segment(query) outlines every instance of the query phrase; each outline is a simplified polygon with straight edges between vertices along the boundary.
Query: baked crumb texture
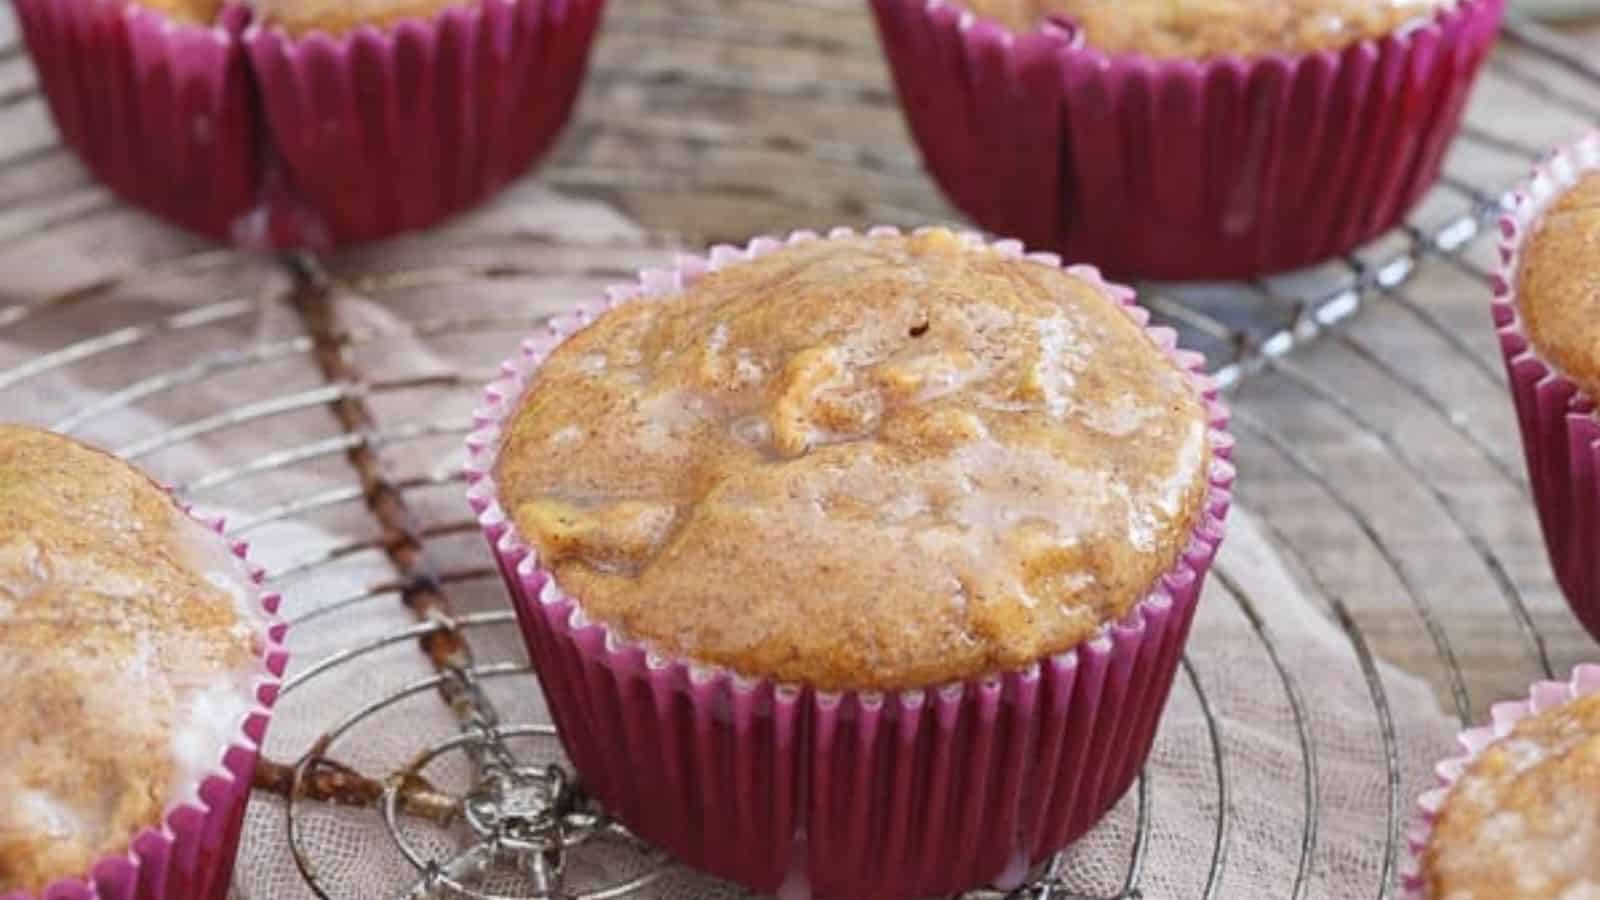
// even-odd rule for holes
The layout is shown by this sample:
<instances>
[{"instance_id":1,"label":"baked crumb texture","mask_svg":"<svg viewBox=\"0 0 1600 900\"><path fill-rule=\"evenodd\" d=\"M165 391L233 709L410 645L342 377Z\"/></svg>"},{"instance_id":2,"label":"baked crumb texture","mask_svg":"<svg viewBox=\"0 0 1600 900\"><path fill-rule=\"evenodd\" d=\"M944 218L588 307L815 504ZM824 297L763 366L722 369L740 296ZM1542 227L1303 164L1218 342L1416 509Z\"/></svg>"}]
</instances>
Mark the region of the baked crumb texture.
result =
<instances>
[{"instance_id":1,"label":"baked crumb texture","mask_svg":"<svg viewBox=\"0 0 1600 900\"><path fill-rule=\"evenodd\" d=\"M1600 694L1596 692L1523 720L1474 760L1447 795L1435 821L1431 838L1421 857L1422 875L1427 900L1600 900Z\"/></svg>"},{"instance_id":2,"label":"baked crumb texture","mask_svg":"<svg viewBox=\"0 0 1600 900\"><path fill-rule=\"evenodd\" d=\"M478 0L253 0L251 5L260 21L269 26L281 27L291 35L299 36L318 31L332 35L343 34L363 25L382 27L408 19L422 19L430 17L448 7L471 5Z\"/></svg>"},{"instance_id":3,"label":"baked crumb texture","mask_svg":"<svg viewBox=\"0 0 1600 900\"><path fill-rule=\"evenodd\" d=\"M257 595L223 539L189 518L162 489L125 463L67 439L30 428L0 425L0 684L0 886L0 891L39 891L58 879L82 876L102 857L122 851L139 831L159 824L167 807L204 774L219 767L227 737L208 737L236 732L248 707L260 648L258 630L239 608Z\"/></svg>"},{"instance_id":4,"label":"baked crumb texture","mask_svg":"<svg viewBox=\"0 0 1600 900\"><path fill-rule=\"evenodd\" d=\"M707 275L678 296L622 304L568 340L545 361L508 424L494 474L503 504L565 591L579 599L588 615L661 650L741 672L829 689L909 689L1016 668L1077 645L1142 601L1187 545L1207 494L1210 454L1206 410L1190 379L1101 288L1054 266L1008 257L939 229L912 235L806 241Z\"/></svg>"},{"instance_id":5,"label":"baked crumb texture","mask_svg":"<svg viewBox=\"0 0 1600 900\"><path fill-rule=\"evenodd\" d=\"M292 36L302 36L314 32L337 36L363 25L383 27L408 19L425 19L448 7L473 4L478 0L253 0L244 4L253 10L256 19L266 25L280 27ZM176 21L187 24L210 24L219 23L225 7L223 0L132 0L143 7L158 11Z\"/></svg>"},{"instance_id":6,"label":"baked crumb texture","mask_svg":"<svg viewBox=\"0 0 1600 900\"><path fill-rule=\"evenodd\" d=\"M1364 39L1379 38L1454 6L1456 0L965 0L971 9L1016 31L1030 31L1051 17L1080 28L1087 44L1109 52L1142 54L1151 56L1208 58L1231 55L1251 56L1277 52L1294 53L1341 48Z\"/></svg>"},{"instance_id":7,"label":"baked crumb texture","mask_svg":"<svg viewBox=\"0 0 1600 900\"><path fill-rule=\"evenodd\" d=\"M1522 248L1518 265L1516 300L1524 331L1535 352L1561 373L1567 376L1592 398L1600 395L1600 170L1585 173L1549 207Z\"/></svg>"},{"instance_id":8,"label":"baked crumb texture","mask_svg":"<svg viewBox=\"0 0 1600 900\"><path fill-rule=\"evenodd\" d=\"M222 0L136 0L139 6L157 11L178 22L186 24L211 24L218 20L224 5Z\"/></svg>"}]
</instances>

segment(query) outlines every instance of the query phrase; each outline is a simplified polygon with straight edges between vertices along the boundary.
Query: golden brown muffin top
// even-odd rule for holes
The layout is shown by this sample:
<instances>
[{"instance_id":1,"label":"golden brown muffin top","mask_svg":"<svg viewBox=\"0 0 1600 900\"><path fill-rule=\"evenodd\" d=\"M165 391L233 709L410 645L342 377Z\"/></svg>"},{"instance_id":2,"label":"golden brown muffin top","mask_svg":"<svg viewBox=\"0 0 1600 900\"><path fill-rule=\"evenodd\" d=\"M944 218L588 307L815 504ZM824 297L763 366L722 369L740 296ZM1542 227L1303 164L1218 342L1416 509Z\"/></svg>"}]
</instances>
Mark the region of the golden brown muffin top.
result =
<instances>
[{"instance_id":1,"label":"golden brown muffin top","mask_svg":"<svg viewBox=\"0 0 1600 900\"><path fill-rule=\"evenodd\" d=\"M805 242L709 274L676 297L625 303L562 344L542 366L507 426L495 473L505 509L587 614L661 650L753 675L835 689L911 689L1023 666L1076 645L1141 601L1186 546L1208 492L1208 414L1191 381L1101 288L1056 267L1017 259L936 229L911 237L863 237Z\"/></svg>"},{"instance_id":2,"label":"golden brown muffin top","mask_svg":"<svg viewBox=\"0 0 1600 900\"><path fill-rule=\"evenodd\" d=\"M267 24L283 28L289 34L297 36L319 31L331 35L340 35L363 25L379 27L395 24L403 20L428 18L449 7L468 5L476 0L250 0L261 20Z\"/></svg>"},{"instance_id":3,"label":"golden brown muffin top","mask_svg":"<svg viewBox=\"0 0 1600 900\"><path fill-rule=\"evenodd\" d=\"M189 24L210 24L216 22L223 6L222 0L134 0L139 6L157 11L176 21Z\"/></svg>"},{"instance_id":4,"label":"golden brown muffin top","mask_svg":"<svg viewBox=\"0 0 1600 900\"><path fill-rule=\"evenodd\" d=\"M158 824L166 809L201 773L218 768L223 750L249 708L259 646L257 624L242 612L255 593L223 540L185 515L163 490L123 462L70 440L31 428L0 424L0 684L0 891L38 891L56 879L83 876L100 857L122 851L139 831Z\"/></svg>"},{"instance_id":5,"label":"golden brown muffin top","mask_svg":"<svg viewBox=\"0 0 1600 900\"><path fill-rule=\"evenodd\" d=\"M1537 354L1582 387L1590 397L1600 398L1600 172L1589 172L1550 207L1522 247L1518 264L1516 301L1525 331Z\"/></svg>"},{"instance_id":6,"label":"golden brown muffin top","mask_svg":"<svg viewBox=\"0 0 1600 900\"><path fill-rule=\"evenodd\" d=\"M1447 796L1422 859L1422 873L1430 900L1589 900L1600 896L1600 694L1593 694L1519 722L1510 734L1491 745L1472 763Z\"/></svg>"},{"instance_id":7,"label":"golden brown muffin top","mask_svg":"<svg viewBox=\"0 0 1600 900\"><path fill-rule=\"evenodd\" d=\"M1295 53L1342 48L1366 38L1380 38L1456 4L1457 0L965 0L970 9L1020 32L1030 31L1050 15L1073 21L1082 30L1086 44L1113 53L1132 53L1158 57L1208 58L1233 55L1250 56L1279 52Z\"/></svg>"}]
</instances>

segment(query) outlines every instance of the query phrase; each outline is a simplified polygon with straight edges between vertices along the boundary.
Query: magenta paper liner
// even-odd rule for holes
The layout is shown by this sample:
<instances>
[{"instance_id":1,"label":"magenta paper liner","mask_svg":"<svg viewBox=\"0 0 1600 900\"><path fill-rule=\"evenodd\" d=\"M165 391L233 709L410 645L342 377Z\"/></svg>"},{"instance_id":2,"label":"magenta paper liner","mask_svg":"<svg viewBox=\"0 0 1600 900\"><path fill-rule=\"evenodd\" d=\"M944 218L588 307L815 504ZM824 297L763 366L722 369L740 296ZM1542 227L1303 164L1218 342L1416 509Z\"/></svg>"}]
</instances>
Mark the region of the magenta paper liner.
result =
<instances>
[{"instance_id":1,"label":"magenta paper liner","mask_svg":"<svg viewBox=\"0 0 1600 900\"><path fill-rule=\"evenodd\" d=\"M1551 564L1571 608L1590 633L1600 640L1600 421L1596 418L1594 401L1539 356L1524 333L1516 302L1517 272L1521 242L1534 230L1545 208L1584 173L1600 167L1600 131L1562 149L1538 167L1530 179L1506 198L1509 211L1501 218L1501 267L1494 281L1493 313L1523 440L1530 480Z\"/></svg>"},{"instance_id":2,"label":"magenta paper liner","mask_svg":"<svg viewBox=\"0 0 1600 900\"><path fill-rule=\"evenodd\" d=\"M1438 764L1435 770L1437 786L1419 797L1417 815L1407 834L1411 857L1403 877L1403 900L1437 900L1427 896L1420 868L1421 856L1430 842L1433 825L1451 790L1475 760L1494 742L1507 736L1522 719L1545 712L1577 699L1600 691L1600 665L1589 664L1577 667L1568 681L1545 681L1532 686L1527 700L1496 704L1491 710L1491 724L1464 731L1457 737L1457 743L1464 752Z\"/></svg>"},{"instance_id":3,"label":"magenta paper liner","mask_svg":"<svg viewBox=\"0 0 1600 900\"><path fill-rule=\"evenodd\" d=\"M1209 566L1222 537L1234 473L1227 415L1195 354L1177 350L1171 329L1150 328L1153 338L1193 376L1210 407L1214 461L1204 517L1179 562L1129 615L1080 646L1019 671L916 691L827 693L660 655L587 619L576 601L559 590L498 503L491 473L503 419L512 413L529 379L552 349L610 307L635 298L670 295L715 269L820 237L802 231L783 241L761 237L744 248L720 245L703 258L684 258L676 270L646 270L636 284L615 289L528 339L490 387L469 443L468 496L500 564L558 731L585 786L621 822L647 841L700 870L782 896L901 900L954 892L996 881L1016 884L1029 866L1082 835L1125 793L1148 755ZM1149 320L1129 289L1107 284L1089 267L1068 270L1097 284L1142 325ZM993 247L1020 259L1022 244L1003 240ZM1028 254L1029 260L1060 266L1053 254Z\"/></svg>"},{"instance_id":4,"label":"magenta paper liner","mask_svg":"<svg viewBox=\"0 0 1600 900\"><path fill-rule=\"evenodd\" d=\"M1414 29L1338 51L1199 61L1112 55L1082 45L1074 30L1051 27L1021 35L968 12L957 0L871 0L900 97L927 166L956 205L981 226L1097 265L1121 277L1185 279L1246 277L1315 263L1353 248L1398 223L1436 179L1473 80L1495 37L1505 0L1469 0Z\"/></svg>"},{"instance_id":5,"label":"magenta paper liner","mask_svg":"<svg viewBox=\"0 0 1600 900\"><path fill-rule=\"evenodd\" d=\"M305 241L311 244L359 242L425 226L476 204L533 165L549 148L572 110L604 0L481 0L445 9L430 19L404 21L387 28L362 27L336 38L317 33L294 39L275 27L252 26L243 37L261 92L268 131L287 175L289 191L313 217Z\"/></svg>"},{"instance_id":6,"label":"magenta paper liner","mask_svg":"<svg viewBox=\"0 0 1600 900\"><path fill-rule=\"evenodd\" d=\"M236 22L214 25L180 24L138 5L94 0L15 0L14 5L53 118L65 141L96 176L123 199L183 227L220 240L229 239L235 222L255 204L260 165L255 100L243 53L233 36Z\"/></svg>"},{"instance_id":7,"label":"magenta paper liner","mask_svg":"<svg viewBox=\"0 0 1600 900\"><path fill-rule=\"evenodd\" d=\"M188 230L255 249L328 246L372 240L428 225L475 205L530 168L548 150L572 111L605 0L476 0L380 29L368 26L334 38L317 32L300 38L251 22L249 7L230 3L215 25L182 24L126 0L15 0L25 37L58 130L90 170L122 198Z\"/></svg>"},{"instance_id":8,"label":"magenta paper liner","mask_svg":"<svg viewBox=\"0 0 1600 900\"><path fill-rule=\"evenodd\" d=\"M105 857L81 877L56 881L36 896L20 890L0 895L0 900L124 900L226 900L256 763L289 658L283 644L288 626L277 618L280 596L261 590L257 594L268 623L263 635L260 674L256 681L256 709L247 715L232 743L219 750L219 767L199 781L189 799L170 808L161 824L136 834L125 852ZM247 564L252 578L259 587L264 573L248 561L246 543L229 541L232 551ZM224 523L219 519L196 519L222 536Z\"/></svg>"}]
</instances>

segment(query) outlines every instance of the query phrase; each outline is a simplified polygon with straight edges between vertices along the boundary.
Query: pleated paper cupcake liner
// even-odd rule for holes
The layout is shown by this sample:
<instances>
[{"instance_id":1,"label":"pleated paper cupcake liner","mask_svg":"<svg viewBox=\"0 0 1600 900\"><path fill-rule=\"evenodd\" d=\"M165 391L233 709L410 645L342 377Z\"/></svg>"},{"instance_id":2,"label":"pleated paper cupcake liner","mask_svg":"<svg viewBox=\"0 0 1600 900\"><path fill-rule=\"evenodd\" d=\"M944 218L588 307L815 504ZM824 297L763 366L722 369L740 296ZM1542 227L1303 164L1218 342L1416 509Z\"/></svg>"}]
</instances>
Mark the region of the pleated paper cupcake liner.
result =
<instances>
[{"instance_id":1,"label":"pleated paper cupcake liner","mask_svg":"<svg viewBox=\"0 0 1600 900\"><path fill-rule=\"evenodd\" d=\"M254 206L261 162L256 102L242 50L236 39L242 19L235 10L214 25L180 24L141 6L91 0L16 0L14 5L53 118L63 138L95 176L126 201L192 231L219 240L230 240L234 223Z\"/></svg>"},{"instance_id":2,"label":"pleated paper cupcake liner","mask_svg":"<svg viewBox=\"0 0 1600 900\"><path fill-rule=\"evenodd\" d=\"M871 0L903 107L928 167L955 204L981 226L1098 266L1119 277L1178 279L1246 277L1313 264L1353 248L1398 223L1435 181L1477 72L1493 43L1505 0L1466 0L1413 29L1335 51L1199 61L1108 54L1086 46L1072 28L1050 26L1022 35L970 13L956 0Z\"/></svg>"},{"instance_id":3,"label":"pleated paper cupcake liner","mask_svg":"<svg viewBox=\"0 0 1600 900\"><path fill-rule=\"evenodd\" d=\"M405 21L386 28L362 27L339 37L316 34L295 38L274 27L254 25L243 36L261 96L267 133L286 173L289 190L316 218L304 242L341 244L366 241L426 226L473 206L533 166L549 148L569 117L587 66L588 55L604 0L481 0L443 10L430 19Z\"/></svg>"},{"instance_id":4,"label":"pleated paper cupcake liner","mask_svg":"<svg viewBox=\"0 0 1600 900\"><path fill-rule=\"evenodd\" d=\"M1491 724L1463 731L1456 740L1464 753L1439 763L1435 770L1437 786L1423 794L1418 802L1418 813L1406 835L1412 856L1403 876L1403 900L1440 900L1428 897L1421 870L1421 858L1430 841L1434 824L1452 789L1476 759L1494 742L1507 736L1521 720L1553 709L1577 699L1600 691L1600 665L1584 665L1576 668L1569 680L1540 682L1532 686L1527 700L1496 704L1491 711Z\"/></svg>"},{"instance_id":5,"label":"pleated paper cupcake liner","mask_svg":"<svg viewBox=\"0 0 1600 900\"><path fill-rule=\"evenodd\" d=\"M1526 337L1516 304L1517 270L1521 244L1536 227L1546 207L1584 173L1600 167L1600 133L1592 133L1543 162L1528 181L1508 197L1508 211L1501 220L1501 267L1496 277L1493 313L1523 440L1529 476L1551 564L1571 608L1590 633L1600 640L1600 485L1600 420L1596 416L1594 400L1542 358Z\"/></svg>"},{"instance_id":6,"label":"pleated paper cupcake liner","mask_svg":"<svg viewBox=\"0 0 1600 900\"><path fill-rule=\"evenodd\" d=\"M86 900L226 900L255 767L288 660L283 642L288 627L277 618L281 598L260 588L263 571L248 562L246 543L230 542L231 551L244 562L254 583L265 625L261 633L260 670L253 684L254 707L243 719L226 747L217 747L217 766L178 793L185 799L168 809L161 823L134 836L125 851L106 856L79 877L57 881L36 895L19 891L0 895L0 900ZM222 520L196 519L221 536Z\"/></svg>"},{"instance_id":7,"label":"pleated paper cupcake liner","mask_svg":"<svg viewBox=\"0 0 1600 900\"><path fill-rule=\"evenodd\" d=\"M215 24L183 24L137 4L101 0L17 0L16 8L52 114L65 141L100 180L127 201L192 232L255 249L331 246L368 241L423 227L474 206L535 165L556 139L571 112L605 0L474 0L382 28L364 26L336 37L318 33L297 37L256 21L246 5L228 5Z\"/></svg>"},{"instance_id":8,"label":"pleated paper cupcake liner","mask_svg":"<svg viewBox=\"0 0 1600 900\"><path fill-rule=\"evenodd\" d=\"M1215 455L1204 514L1180 560L1126 617L1074 649L1042 660L1024 670L906 692L822 692L662 655L585 617L580 602L556 586L498 502L492 471L503 423L548 352L616 303L675 294L708 272L818 236L799 232L787 240L757 239L744 248L718 246L705 258L684 259L676 270L648 270L633 284L552 323L529 340L488 389L469 447L469 498L500 565L561 739L586 788L632 831L696 869L783 896L906 900L1021 879L1027 869L1090 829L1128 789L1150 750L1205 578L1223 533L1233 477L1227 417L1195 354L1178 351L1170 329L1150 329L1153 336L1193 378L1209 404ZM1128 289L1105 284L1092 268L1070 270L1096 282L1141 325L1149 320ZM993 245L1010 256L1023 256L1019 242ZM1051 254L1031 254L1031 260L1059 266Z\"/></svg>"}]
</instances>

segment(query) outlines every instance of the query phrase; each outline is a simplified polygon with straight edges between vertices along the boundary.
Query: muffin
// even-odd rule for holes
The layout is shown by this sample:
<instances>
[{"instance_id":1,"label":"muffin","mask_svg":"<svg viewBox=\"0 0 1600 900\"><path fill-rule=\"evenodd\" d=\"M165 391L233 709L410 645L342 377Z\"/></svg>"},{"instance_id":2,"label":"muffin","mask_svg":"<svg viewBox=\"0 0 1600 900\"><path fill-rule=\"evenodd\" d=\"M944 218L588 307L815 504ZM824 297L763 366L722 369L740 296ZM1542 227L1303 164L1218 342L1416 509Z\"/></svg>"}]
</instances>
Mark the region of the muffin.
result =
<instances>
[{"instance_id":1,"label":"muffin","mask_svg":"<svg viewBox=\"0 0 1600 900\"><path fill-rule=\"evenodd\" d=\"M1475 77L1495 38L1505 0L1133 0L871 0L902 104L928 168L955 204L980 225L1100 266L1118 276L1179 279L1247 277L1304 266L1348 251L1397 224L1433 183Z\"/></svg>"},{"instance_id":2,"label":"muffin","mask_svg":"<svg viewBox=\"0 0 1600 900\"><path fill-rule=\"evenodd\" d=\"M302 36L314 32L322 32L329 35L340 35L365 25L380 28L390 26L407 19L425 19L451 6L460 5L461 0L348 0L255 0L251 4L256 20L268 27L280 28L291 35Z\"/></svg>"},{"instance_id":3,"label":"muffin","mask_svg":"<svg viewBox=\"0 0 1600 900\"><path fill-rule=\"evenodd\" d=\"M156 900L208 900L225 896L254 761L284 662L272 616L277 600L263 595L251 570L216 530L189 517L162 489L116 458L52 434L23 426L0 425L0 675L7 687L0 704L0 897L68 897L92 889L96 896Z\"/></svg>"},{"instance_id":4,"label":"muffin","mask_svg":"<svg viewBox=\"0 0 1600 900\"><path fill-rule=\"evenodd\" d=\"M241 17L208 0L154 0L148 5L120 0L17 0L13 5L50 112L62 139L93 175L123 200L187 230L218 239L230 239L235 225L254 210L265 162L256 95L236 33Z\"/></svg>"},{"instance_id":5,"label":"muffin","mask_svg":"<svg viewBox=\"0 0 1600 900\"><path fill-rule=\"evenodd\" d=\"M1581 900L1600 896L1600 666L1586 666L1565 683L1550 682L1536 686L1528 702L1496 706L1493 726L1462 735L1468 756L1440 765L1441 787L1423 798L1423 817L1411 840L1417 858L1407 886L1412 900Z\"/></svg>"},{"instance_id":6,"label":"muffin","mask_svg":"<svg viewBox=\"0 0 1600 900\"><path fill-rule=\"evenodd\" d=\"M1148 751L1227 507L1231 448L1214 396L1170 349L1170 332L1145 333L1129 293L1052 259L936 229L907 236L885 230L758 241L659 273L535 337L494 386L470 451L469 496L499 557L556 724L584 784L627 827L691 865L759 891L897 900L1010 881L1088 829L1127 789Z\"/></svg>"},{"instance_id":7,"label":"muffin","mask_svg":"<svg viewBox=\"0 0 1600 900\"><path fill-rule=\"evenodd\" d=\"M159 13L176 23L191 25L205 25L216 21L220 15L224 5L222 0L145 0L141 5L143 9Z\"/></svg>"},{"instance_id":8,"label":"muffin","mask_svg":"<svg viewBox=\"0 0 1600 900\"><path fill-rule=\"evenodd\" d=\"M1126 0L1114 4L1101 0L967 0L968 9L1022 34L1034 29L1048 20L1081 31L1084 44L1114 54L1137 54L1160 58L1208 59L1225 56L1257 56L1275 53L1304 53L1340 49L1360 41L1375 39L1421 24L1441 11L1453 8L1458 0L1175 0Z\"/></svg>"},{"instance_id":9,"label":"muffin","mask_svg":"<svg viewBox=\"0 0 1600 900\"><path fill-rule=\"evenodd\" d=\"M1600 640L1600 559L1593 550L1600 539L1600 420L1596 420L1594 398L1600 395L1600 301L1595 294L1600 282L1600 136L1591 135L1556 154L1506 200L1509 212L1501 221L1503 264L1496 280L1493 310L1524 445L1530 481L1550 560L1571 608L1590 633Z\"/></svg>"},{"instance_id":10,"label":"muffin","mask_svg":"<svg viewBox=\"0 0 1600 900\"><path fill-rule=\"evenodd\" d=\"M427 226L477 204L535 164L570 116L604 0L262 0L256 5L215 0L17 0L18 15L54 119L65 140L100 180L124 199L191 231L254 248L331 246L372 240Z\"/></svg>"}]
</instances>

